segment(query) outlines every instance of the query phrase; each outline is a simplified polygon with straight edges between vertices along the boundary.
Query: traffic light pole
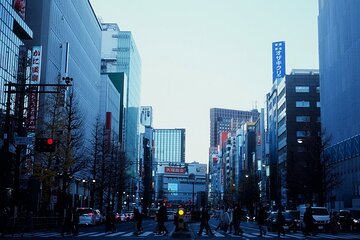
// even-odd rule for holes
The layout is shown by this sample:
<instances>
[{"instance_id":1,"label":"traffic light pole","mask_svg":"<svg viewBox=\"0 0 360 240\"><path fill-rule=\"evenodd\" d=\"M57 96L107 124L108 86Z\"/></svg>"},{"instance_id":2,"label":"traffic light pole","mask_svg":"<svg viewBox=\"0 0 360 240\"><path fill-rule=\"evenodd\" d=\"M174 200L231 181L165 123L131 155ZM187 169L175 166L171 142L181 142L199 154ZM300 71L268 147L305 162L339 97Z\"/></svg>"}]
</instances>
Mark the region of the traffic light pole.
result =
<instances>
[{"instance_id":1,"label":"traffic light pole","mask_svg":"<svg viewBox=\"0 0 360 240\"><path fill-rule=\"evenodd\" d=\"M13 153L10 151L11 143L15 143L13 135L14 130L12 126L10 113L11 109L11 94L20 94L16 99L15 113L17 116L17 128L16 130L19 137L23 137L27 135L26 129L24 126L24 110L25 94L30 93L60 93L60 91L39 91L37 87L71 87L72 78L65 78L66 84L25 84L25 78L22 77L19 79L20 83L15 83L9 82L4 85L8 87L5 92L7 95L5 119L4 132L4 141L2 151L2 155L4 158L1 168L0 197L0 210L4 209L10 202L13 208L13 213L16 214L16 210L20 200L19 197L20 191L20 167L22 159L22 154L24 150L24 145L18 144L16 145L15 158L15 162L13 162ZM7 197L13 188L13 193L11 196L12 201ZM30 87L36 87L35 91ZM12 173L12 168L13 170L13 176Z\"/></svg>"}]
</instances>

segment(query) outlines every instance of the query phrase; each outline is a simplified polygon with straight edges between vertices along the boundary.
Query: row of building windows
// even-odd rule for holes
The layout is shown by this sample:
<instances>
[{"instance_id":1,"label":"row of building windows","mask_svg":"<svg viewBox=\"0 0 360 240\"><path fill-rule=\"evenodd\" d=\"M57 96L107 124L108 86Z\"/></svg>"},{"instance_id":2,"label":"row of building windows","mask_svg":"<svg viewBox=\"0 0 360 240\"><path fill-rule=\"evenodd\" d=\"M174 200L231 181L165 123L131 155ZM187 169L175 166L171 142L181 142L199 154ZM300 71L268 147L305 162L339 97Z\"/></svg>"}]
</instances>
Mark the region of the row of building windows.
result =
<instances>
[{"instance_id":1,"label":"row of building windows","mask_svg":"<svg viewBox=\"0 0 360 240\"><path fill-rule=\"evenodd\" d=\"M296 101L296 107L307 108L305 107L310 107L310 102L308 101ZM320 103L318 100L316 103L316 107L320 107Z\"/></svg>"},{"instance_id":2,"label":"row of building windows","mask_svg":"<svg viewBox=\"0 0 360 240\"><path fill-rule=\"evenodd\" d=\"M309 93L310 91L310 87L308 86L295 86L295 92L300 93ZM320 87L317 86L316 89L316 93L320 93Z\"/></svg>"}]
</instances>

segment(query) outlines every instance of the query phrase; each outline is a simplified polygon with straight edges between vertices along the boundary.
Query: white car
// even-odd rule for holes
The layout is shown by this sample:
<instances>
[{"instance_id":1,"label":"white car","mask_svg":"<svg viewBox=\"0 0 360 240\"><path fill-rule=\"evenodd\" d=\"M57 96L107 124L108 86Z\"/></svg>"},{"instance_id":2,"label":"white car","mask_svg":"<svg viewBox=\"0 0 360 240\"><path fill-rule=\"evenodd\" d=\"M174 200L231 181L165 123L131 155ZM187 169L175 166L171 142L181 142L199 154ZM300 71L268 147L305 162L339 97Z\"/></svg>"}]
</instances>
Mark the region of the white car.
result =
<instances>
[{"instance_id":1,"label":"white car","mask_svg":"<svg viewBox=\"0 0 360 240\"><path fill-rule=\"evenodd\" d=\"M79 208L77 209L77 213L79 216L79 225L96 225L96 212L91 208Z\"/></svg>"}]
</instances>

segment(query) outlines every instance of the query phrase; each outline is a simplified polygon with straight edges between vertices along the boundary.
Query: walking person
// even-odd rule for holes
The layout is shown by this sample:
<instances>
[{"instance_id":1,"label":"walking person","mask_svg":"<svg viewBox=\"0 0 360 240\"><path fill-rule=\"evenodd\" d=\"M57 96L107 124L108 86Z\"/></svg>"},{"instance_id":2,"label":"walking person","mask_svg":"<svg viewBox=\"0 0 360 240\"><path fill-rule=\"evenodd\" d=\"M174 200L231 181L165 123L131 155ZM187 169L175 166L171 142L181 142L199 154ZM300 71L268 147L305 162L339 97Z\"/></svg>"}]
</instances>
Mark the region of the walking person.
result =
<instances>
[{"instance_id":1,"label":"walking person","mask_svg":"<svg viewBox=\"0 0 360 240\"><path fill-rule=\"evenodd\" d=\"M165 226L165 222L167 219L167 210L165 206L163 205L161 205L159 209L157 218L158 224L158 235L160 235L163 231L165 236L166 235L168 234L168 231Z\"/></svg>"},{"instance_id":2,"label":"walking person","mask_svg":"<svg viewBox=\"0 0 360 240\"><path fill-rule=\"evenodd\" d=\"M284 225L285 223L285 218L283 214L282 213L281 209L279 208L278 212L277 213L276 223L278 234L278 238L280 238L280 237L281 232L284 237L285 235Z\"/></svg>"},{"instance_id":3,"label":"walking person","mask_svg":"<svg viewBox=\"0 0 360 240\"><path fill-rule=\"evenodd\" d=\"M106 213L105 217L106 215L105 224L105 233L110 232L108 231L112 231L112 215L110 207L108 206L106 209Z\"/></svg>"},{"instance_id":4,"label":"walking person","mask_svg":"<svg viewBox=\"0 0 360 240\"><path fill-rule=\"evenodd\" d=\"M138 208L134 208L134 214L133 218L135 229L135 234L141 234L142 230L142 225L141 227L142 221L142 216Z\"/></svg>"},{"instance_id":5,"label":"walking person","mask_svg":"<svg viewBox=\"0 0 360 240\"><path fill-rule=\"evenodd\" d=\"M242 235L243 233L243 231L240 226L241 224L242 213L241 209L239 205L235 205L235 207L233 213L233 217L234 233L236 235Z\"/></svg>"},{"instance_id":6,"label":"walking person","mask_svg":"<svg viewBox=\"0 0 360 240\"><path fill-rule=\"evenodd\" d=\"M223 229L224 223L224 215L225 211L224 210L224 206L221 207L218 217L219 221L219 223L218 225L215 229L216 232L219 228L222 229Z\"/></svg>"},{"instance_id":7,"label":"walking person","mask_svg":"<svg viewBox=\"0 0 360 240\"><path fill-rule=\"evenodd\" d=\"M73 234L74 236L78 236L79 230L78 225L79 227L79 214L74 207L73 212L73 230L72 228Z\"/></svg>"},{"instance_id":8,"label":"walking person","mask_svg":"<svg viewBox=\"0 0 360 240\"><path fill-rule=\"evenodd\" d=\"M68 205L65 211L64 221L62 230L61 235L64 236L65 234L69 234L72 233L73 219L73 213L72 208Z\"/></svg>"},{"instance_id":9,"label":"walking person","mask_svg":"<svg viewBox=\"0 0 360 240\"><path fill-rule=\"evenodd\" d=\"M198 236L201 236L204 228L206 229L206 234L209 235L214 236L214 234L211 229L209 224L210 216L208 212L208 209L204 207L202 210L201 215L201 219L200 228L198 234Z\"/></svg>"},{"instance_id":10,"label":"walking person","mask_svg":"<svg viewBox=\"0 0 360 240\"><path fill-rule=\"evenodd\" d=\"M229 210L227 210L226 212L225 210L224 217L224 224L223 228L225 234L226 233L230 224L230 219Z\"/></svg>"},{"instance_id":11,"label":"walking person","mask_svg":"<svg viewBox=\"0 0 360 240\"><path fill-rule=\"evenodd\" d=\"M258 210L257 214L257 218L256 218L259 229L260 237L265 236L266 234L266 228L265 223L267 216L265 209L261 206L260 207Z\"/></svg>"},{"instance_id":12,"label":"walking person","mask_svg":"<svg viewBox=\"0 0 360 240\"><path fill-rule=\"evenodd\" d=\"M331 215L330 221L331 231L332 234L337 234L339 230L339 219L338 215L336 211L334 211Z\"/></svg>"},{"instance_id":13,"label":"walking person","mask_svg":"<svg viewBox=\"0 0 360 240\"><path fill-rule=\"evenodd\" d=\"M233 215L234 211L233 208L230 208L228 209L230 221L229 228L229 234L233 233L232 232L232 230L234 227ZM235 232L235 229L234 230Z\"/></svg>"},{"instance_id":14,"label":"walking person","mask_svg":"<svg viewBox=\"0 0 360 240\"><path fill-rule=\"evenodd\" d=\"M316 235L316 233L314 231L314 221L313 217L312 210L311 206L310 206L306 208L303 219L305 225L304 234L305 236L312 235Z\"/></svg>"}]
</instances>

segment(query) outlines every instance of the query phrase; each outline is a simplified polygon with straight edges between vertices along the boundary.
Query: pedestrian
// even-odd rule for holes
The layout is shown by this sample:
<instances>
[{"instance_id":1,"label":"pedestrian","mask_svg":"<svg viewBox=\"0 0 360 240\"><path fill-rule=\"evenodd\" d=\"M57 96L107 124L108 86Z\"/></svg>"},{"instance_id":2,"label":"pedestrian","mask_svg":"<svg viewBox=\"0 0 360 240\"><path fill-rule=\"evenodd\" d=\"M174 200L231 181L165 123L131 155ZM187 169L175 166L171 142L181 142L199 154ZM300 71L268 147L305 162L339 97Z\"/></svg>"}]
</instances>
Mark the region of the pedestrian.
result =
<instances>
[{"instance_id":1,"label":"pedestrian","mask_svg":"<svg viewBox=\"0 0 360 240\"><path fill-rule=\"evenodd\" d=\"M200 228L198 234L198 236L201 236L204 228L206 229L206 234L209 235L214 236L214 234L211 229L209 225L210 216L208 212L208 209L204 207L201 212L201 219Z\"/></svg>"},{"instance_id":2,"label":"pedestrian","mask_svg":"<svg viewBox=\"0 0 360 240\"><path fill-rule=\"evenodd\" d=\"M332 234L337 234L339 230L339 219L338 215L336 211L334 211L331 215L330 223L331 229Z\"/></svg>"},{"instance_id":3,"label":"pedestrian","mask_svg":"<svg viewBox=\"0 0 360 240\"><path fill-rule=\"evenodd\" d=\"M63 237L66 234L70 234L72 232L73 220L73 213L72 208L68 205L66 209L65 208L65 213L63 226L61 234Z\"/></svg>"},{"instance_id":4,"label":"pedestrian","mask_svg":"<svg viewBox=\"0 0 360 240\"><path fill-rule=\"evenodd\" d=\"M10 216L10 209L7 205L6 207L4 207L0 213L1 214L0 219L0 223L1 237L5 237L3 236L7 233L8 227L8 223Z\"/></svg>"},{"instance_id":5,"label":"pedestrian","mask_svg":"<svg viewBox=\"0 0 360 240\"><path fill-rule=\"evenodd\" d=\"M142 225L141 227L142 221L142 216L138 208L134 208L134 214L133 218L135 229L135 234L140 234L142 231Z\"/></svg>"},{"instance_id":6,"label":"pedestrian","mask_svg":"<svg viewBox=\"0 0 360 240\"><path fill-rule=\"evenodd\" d=\"M278 234L278 238L280 238L280 237L281 232L284 237L285 235L284 225L285 223L285 218L283 214L282 213L281 209L279 208L278 212L277 213L276 223Z\"/></svg>"},{"instance_id":7,"label":"pedestrian","mask_svg":"<svg viewBox=\"0 0 360 240\"><path fill-rule=\"evenodd\" d=\"M229 234L233 233L232 232L232 228L234 227L233 214L234 210L233 212L233 208L230 208L228 209L230 221L229 228Z\"/></svg>"},{"instance_id":8,"label":"pedestrian","mask_svg":"<svg viewBox=\"0 0 360 240\"><path fill-rule=\"evenodd\" d=\"M29 210L26 213L26 217L25 215L26 219L25 221L26 223L26 232L32 235L33 233L33 228L34 224L33 219L33 211Z\"/></svg>"},{"instance_id":9,"label":"pedestrian","mask_svg":"<svg viewBox=\"0 0 360 240\"><path fill-rule=\"evenodd\" d=\"M265 222L267 218L267 215L265 210L261 205L260 208L258 210L257 214L257 218L256 218L259 229L260 237L265 236L266 234L266 229Z\"/></svg>"},{"instance_id":10,"label":"pedestrian","mask_svg":"<svg viewBox=\"0 0 360 240\"><path fill-rule=\"evenodd\" d=\"M223 229L224 233L226 233L230 224L230 221L229 210L226 210L224 213L224 222Z\"/></svg>"},{"instance_id":11,"label":"pedestrian","mask_svg":"<svg viewBox=\"0 0 360 240\"><path fill-rule=\"evenodd\" d=\"M74 237L75 236L77 236L79 232L78 225L79 227L79 215L78 211L76 211L75 207L73 210L73 229L72 229Z\"/></svg>"},{"instance_id":12,"label":"pedestrian","mask_svg":"<svg viewBox=\"0 0 360 240\"><path fill-rule=\"evenodd\" d=\"M242 213L241 209L239 205L235 205L235 207L233 213L233 217L234 233L236 235L242 235L243 233L243 231L240 226L241 224Z\"/></svg>"},{"instance_id":13,"label":"pedestrian","mask_svg":"<svg viewBox=\"0 0 360 240\"><path fill-rule=\"evenodd\" d=\"M219 222L217 227L215 229L216 232L219 228L222 229L223 229L224 223L224 218L225 210L224 212L225 207L223 206L221 206L221 208L219 212L218 218Z\"/></svg>"},{"instance_id":14,"label":"pedestrian","mask_svg":"<svg viewBox=\"0 0 360 240\"><path fill-rule=\"evenodd\" d=\"M168 231L165 226L165 222L167 219L167 210L165 206L163 205L161 205L159 209L157 218L158 226L158 235L159 235L164 232L164 235L167 235L168 233Z\"/></svg>"},{"instance_id":15,"label":"pedestrian","mask_svg":"<svg viewBox=\"0 0 360 240\"><path fill-rule=\"evenodd\" d=\"M303 219L305 226L304 231L304 235L307 236L311 234L312 235L316 235L314 231L314 221L313 217L312 210L311 206L310 206L306 208Z\"/></svg>"},{"instance_id":16,"label":"pedestrian","mask_svg":"<svg viewBox=\"0 0 360 240\"><path fill-rule=\"evenodd\" d=\"M112 215L110 207L109 206L106 208L106 212L105 227L105 231L106 233L110 231L112 231L112 218L111 214Z\"/></svg>"}]
</instances>

